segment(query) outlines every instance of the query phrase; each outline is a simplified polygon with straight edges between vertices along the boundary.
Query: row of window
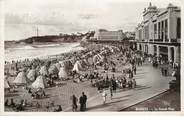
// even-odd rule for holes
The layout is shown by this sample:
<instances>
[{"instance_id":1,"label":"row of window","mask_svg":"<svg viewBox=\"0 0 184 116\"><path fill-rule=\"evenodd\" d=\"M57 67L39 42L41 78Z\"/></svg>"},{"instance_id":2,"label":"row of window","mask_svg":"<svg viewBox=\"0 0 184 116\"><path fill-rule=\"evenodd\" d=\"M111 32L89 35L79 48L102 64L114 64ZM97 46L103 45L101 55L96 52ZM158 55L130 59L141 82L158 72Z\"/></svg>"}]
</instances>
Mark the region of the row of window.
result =
<instances>
[{"instance_id":1,"label":"row of window","mask_svg":"<svg viewBox=\"0 0 184 116\"><path fill-rule=\"evenodd\" d=\"M164 19L166 20L163 20L154 24L153 25L153 39L156 40L161 41L165 40L166 42L170 41L168 39L168 19ZM144 32L141 28L141 30L138 30L138 34L139 40L145 39L143 38L147 39L149 38L149 28L150 27L146 26L144 28ZM176 25L177 23L176 28L176 38L180 38L181 36L181 19L179 18L178 17L176 21L177 21ZM145 34L142 35L142 32L143 33ZM173 28L175 27L170 27ZM142 37L143 36L144 36L144 38Z\"/></svg>"},{"instance_id":2,"label":"row of window","mask_svg":"<svg viewBox=\"0 0 184 116\"><path fill-rule=\"evenodd\" d=\"M164 38L166 42L167 40L168 42L168 20L167 19L162 21L161 21L155 24L154 25L154 39L158 39L162 41L163 41ZM157 34L158 32L158 36L157 38Z\"/></svg>"}]
</instances>

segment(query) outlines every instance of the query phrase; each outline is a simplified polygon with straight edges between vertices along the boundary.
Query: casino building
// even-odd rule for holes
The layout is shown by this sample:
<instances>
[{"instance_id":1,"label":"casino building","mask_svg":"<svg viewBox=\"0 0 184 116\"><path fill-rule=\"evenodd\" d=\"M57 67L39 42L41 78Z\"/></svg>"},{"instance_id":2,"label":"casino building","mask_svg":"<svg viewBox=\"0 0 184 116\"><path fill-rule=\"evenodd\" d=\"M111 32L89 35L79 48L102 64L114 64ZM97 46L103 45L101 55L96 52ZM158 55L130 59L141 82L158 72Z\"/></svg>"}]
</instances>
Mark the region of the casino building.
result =
<instances>
[{"instance_id":1,"label":"casino building","mask_svg":"<svg viewBox=\"0 0 184 116\"><path fill-rule=\"evenodd\" d=\"M180 54L181 50L180 50L181 30L181 20L180 7L175 6L171 4L170 4L165 8L158 8L150 3L148 8L145 8L143 12L143 21L137 25L136 30L136 37L135 35L137 50L139 50L145 52L145 53L154 55L159 56L166 59L167 60L171 60L176 63L180 63Z\"/></svg>"}]
</instances>

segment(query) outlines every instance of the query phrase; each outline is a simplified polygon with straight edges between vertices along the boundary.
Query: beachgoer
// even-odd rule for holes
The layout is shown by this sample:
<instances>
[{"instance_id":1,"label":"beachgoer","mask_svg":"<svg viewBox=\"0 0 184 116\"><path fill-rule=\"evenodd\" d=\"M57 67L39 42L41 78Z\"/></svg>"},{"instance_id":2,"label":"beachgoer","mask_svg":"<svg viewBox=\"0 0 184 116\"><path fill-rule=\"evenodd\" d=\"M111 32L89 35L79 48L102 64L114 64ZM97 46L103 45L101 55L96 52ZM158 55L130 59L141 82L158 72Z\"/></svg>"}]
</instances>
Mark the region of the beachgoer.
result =
<instances>
[{"instance_id":1,"label":"beachgoer","mask_svg":"<svg viewBox=\"0 0 184 116\"><path fill-rule=\"evenodd\" d=\"M84 93L83 91L82 94L84 101L84 110L86 110L86 107L87 97Z\"/></svg>"},{"instance_id":2,"label":"beachgoer","mask_svg":"<svg viewBox=\"0 0 184 116\"><path fill-rule=\"evenodd\" d=\"M54 110L54 112L58 112L62 111L62 109L61 105L58 105L58 108Z\"/></svg>"},{"instance_id":3,"label":"beachgoer","mask_svg":"<svg viewBox=\"0 0 184 116\"><path fill-rule=\"evenodd\" d=\"M6 99L5 104L3 105L8 106L9 99Z\"/></svg>"},{"instance_id":4,"label":"beachgoer","mask_svg":"<svg viewBox=\"0 0 184 116\"><path fill-rule=\"evenodd\" d=\"M10 101L10 106L13 107L15 107L14 99L12 97Z\"/></svg>"},{"instance_id":5,"label":"beachgoer","mask_svg":"<svg viewBox=\"0 0 184 116\"><path fill-rule=\"evenodd\" d=\"M134 78L132 81L132 88L135 88L136 86L136 82Z\"/></svg>"},{"instance_id":6,"label":"beachgoer","mask_svg":"<svg viewBox=\"0 0 184 116\"><path fill-rule=\"evenodd\" d=\"M103 100L103 104L107 103L106 102L107 92L106 94L105 89L102 93Z\"/></svg>"},{"instance_id":7,"label":"beachgoer","mask_svg":"<svg viewBox=\"0 0 184 116\"><path fill-rule=\"evenodd\" d=\"M72 111L75 112L77 111L77 102L78 100L76 96L74 95L71 96L72 104Z\"/></svg>"},{"instance_id":8,"label":"beachgoer","mask_svg":"<svg viewBox=\"0 0 184 116\"><path fill-rule=\"evenodd\" d=\"M113 92L112 86L109 86L110 96L110 97L112 100Z\"/></svg>"},{"instance_id":9,"label":"beachgoer","mask_svg":"<svg viewBox=\"0 0 184 116\"><path fill-rule=\"evenodd\" d=\"M80 111L84 111L85 109L85 105L87 100L87 96L83 93L85 92L82 92L82 96L81 96L79 101L80 105Z\"/></svg>"}]
</instances>

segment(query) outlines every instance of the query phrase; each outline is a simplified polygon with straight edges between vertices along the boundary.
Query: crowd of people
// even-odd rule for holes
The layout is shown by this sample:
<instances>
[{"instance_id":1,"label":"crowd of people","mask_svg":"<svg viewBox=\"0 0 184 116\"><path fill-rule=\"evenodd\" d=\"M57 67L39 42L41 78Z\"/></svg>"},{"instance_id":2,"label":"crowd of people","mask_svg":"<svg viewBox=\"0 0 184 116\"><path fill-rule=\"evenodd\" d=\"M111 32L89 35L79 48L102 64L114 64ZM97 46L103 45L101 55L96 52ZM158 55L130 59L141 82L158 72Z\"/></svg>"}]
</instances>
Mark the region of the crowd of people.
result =
<instances>
[{"instance_id":1,"label":"crowd of people","mask_svg":"<svg viewBox=\"0 0 184 116\"><path fill-rule=\"evenodd\" d=\"M66 80L66 78L61 78L61 75L69 75L69 80L73 80L74 83L79 83L85 80L90 81L92 87L96 87L98 92L102 94L103 104L107 103L106 102L107 94L106 90L108 90L110 94L109 95L112 100L115 93L117 89L132 89L136 87L137 83L134 77L137 73L137 67L142 66L146 59L156 67L165 63L162 59L155 56L148 55L143 53L139 51L135 51L128 48L124 48L121 46L110 46L100 45L90 49L89 48L81 51L63 54L58 56L54 58L42 59L37 58L32 60L26 59L23 61L19 61L5 62L5 74L7 78L14 75L18 76L21 71L26 75L28 81L24 84L27 91L33 99L38 99L47 96L47 94L44 89L57 85L58 80ZM80 105L80 111L85 111L87 107L86 108L87 100L87 96L83 91L78 101L78 99L74 93L70 98L72 102L72 111L78 111L78 102ZM32 84L38 78L39 78L46 82L47 86L41 87L36 88L36 90L28 85ZM16 105L16 110L20 111L24 110L25 104L27 104L26 100L21 100L19 105ZM5 102L5 106L15 107L15 103L12 97L10 104L8 98ZM168 76L168 70L161 68L162 75ZM66 70L66 74L61 74L60 70L63 71L62 66L67 67L68 73ZM175 73L172 75L178 77L177 72L179 67L175 65ZM59 106L53 111L62 111L61 105L57 105ZM119 71L121 72L120 77L114 74ZM119 69L118 66L124 67L123 69ZM111 76L107 73L111 72L112 74ZM89 72L85 70L93 70ZM38 102L36 106L40 106Z\"/></svg>"}]
</instances>

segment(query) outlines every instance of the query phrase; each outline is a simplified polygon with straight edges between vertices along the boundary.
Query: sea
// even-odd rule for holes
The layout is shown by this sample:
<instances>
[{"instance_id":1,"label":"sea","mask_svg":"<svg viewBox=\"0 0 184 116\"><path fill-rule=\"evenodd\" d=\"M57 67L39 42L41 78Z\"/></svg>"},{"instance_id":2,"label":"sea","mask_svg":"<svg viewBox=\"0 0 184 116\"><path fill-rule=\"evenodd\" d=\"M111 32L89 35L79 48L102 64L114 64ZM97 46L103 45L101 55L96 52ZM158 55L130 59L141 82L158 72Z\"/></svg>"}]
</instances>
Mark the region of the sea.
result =
<instances>
[{"instance_id":1,"label":"sea","mask_svg":"<svg viewBox=\"0 0 184 116\"><path fill-rule=\"evenodd\" d=\"M10 61L15 60L13 61L19 60L23 60L29 58L29 59L34 58L44 58L50 56L73 51L83 50L84 48L80 46L80 43L78 42L74 42L76 43L46 43L28 44L17 44L5 45L5 61Z\"/></svg>"}]
</instances>

